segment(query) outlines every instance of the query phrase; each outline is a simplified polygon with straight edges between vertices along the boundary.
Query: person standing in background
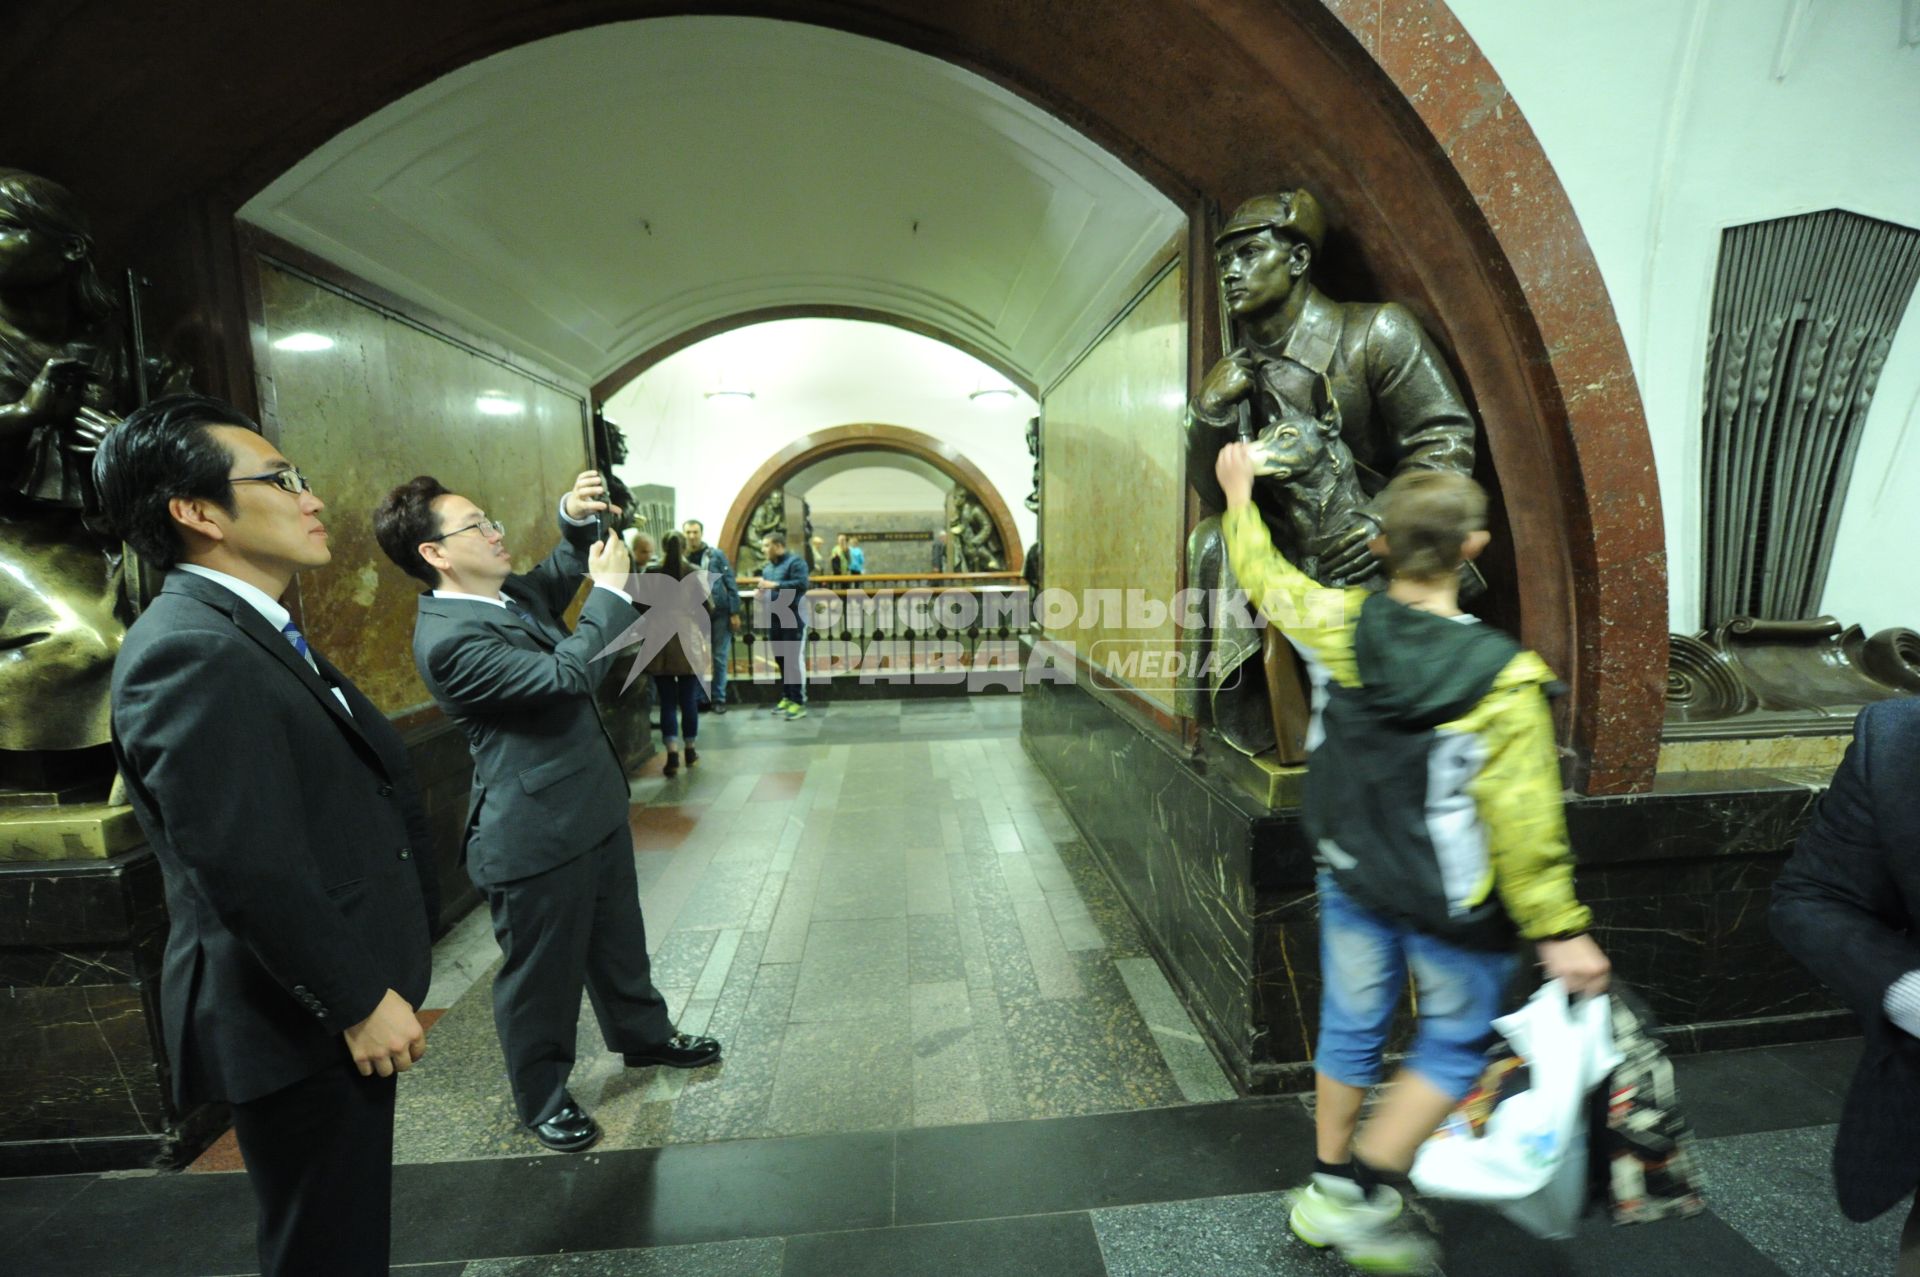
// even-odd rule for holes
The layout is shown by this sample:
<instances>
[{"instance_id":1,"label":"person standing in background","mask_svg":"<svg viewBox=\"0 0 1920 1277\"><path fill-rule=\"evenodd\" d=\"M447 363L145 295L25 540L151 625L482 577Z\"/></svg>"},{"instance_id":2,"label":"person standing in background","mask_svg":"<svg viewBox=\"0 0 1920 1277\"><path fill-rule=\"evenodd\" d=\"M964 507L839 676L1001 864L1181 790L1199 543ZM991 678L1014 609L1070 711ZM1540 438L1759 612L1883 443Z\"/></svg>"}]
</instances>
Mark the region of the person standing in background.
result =
<instances>
[{"instance_id":1,"label":"person standing in background","mask_svg":"<svg viewBox=\"0 0 1920 1277\"><path fill-rule=\"evenodd\" d=\"M781 670L783 695L772 711L791 720L806 716L803 661L804 605L810 579L803 558L790 552L784 535L773 533L763 539L762 549L766 562L761 575L771 654Z\"/></svg>"},{"instance_id":2,"label":"person standing in background","mask_svg":"<svg viewBox=\"0 0 1920 1277\"><path fill-rule=\"evenodd\" d=\"M656 690L665 759L663 775L672 779L680 769L683 739L685 763L690 767L699 761L695 743L699 725L700 682L697 673L710 659L710 654L689 651L682 635L676 631L655 655L647 667ZM648 573L664 575L678 581L698 570L686 556L686 538L679 532L669 532L665 538L663 563L647 569ZM709 600L705 605L710 616L713 608Z\"/></svg>"},{"instance_id":3,"label":"person standing in background","mask_svg":"<svg viewBox=\"0 0 1920 1277\"><path fill-rule=\"evenodd\" d=\"M720 549L704 542L704 526L700 520L687 520L683 525L687 560L694 569L707 573L711 609L710 622L712 667L709 692L702 710L725 715L732 633L740 607L740 597L734 569Z\"/></svg>"},{"instance_id":4,"label":"person standing in background","mask_svg":"<svg viewBox=\"0 0 1920 1277\"><path fill-rule=\"evenodd\" d=\"M847 561L849 574L857 575L864 574L865 568L865 556L860 544L860 538L856 535L851 535L848 539L849 548Z\"/></svg>"},{"instance_id":5,"label":"person standing in background","mask_svg":"<svg viewBox=\"0 0 1920 1277\"><path fill-rule=\"evenodd\" d=\"M938 573L946 571L948 543L948 533L944 530L937 531L933 539L931 553L932 571Z\"/></svg>"}]
</instances>

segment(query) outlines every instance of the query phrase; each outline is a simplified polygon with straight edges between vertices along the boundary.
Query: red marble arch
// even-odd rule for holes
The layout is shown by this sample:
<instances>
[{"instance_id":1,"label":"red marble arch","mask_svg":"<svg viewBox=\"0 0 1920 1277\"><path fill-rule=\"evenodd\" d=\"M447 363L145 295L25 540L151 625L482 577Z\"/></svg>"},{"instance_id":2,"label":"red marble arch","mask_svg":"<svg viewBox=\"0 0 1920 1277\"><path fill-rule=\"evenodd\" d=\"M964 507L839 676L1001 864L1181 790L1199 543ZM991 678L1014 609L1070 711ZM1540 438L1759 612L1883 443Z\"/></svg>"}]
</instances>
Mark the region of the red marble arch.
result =
<instances>
[{"instance_id":1,"label":"red marble arch","mask_svg":"<svg viewBox=\"0 0 1920 1277\"><path fill-rule=\"evenodd\" d=\"M127 0L101 0L70 21L22 23L9 45L9 88L20 101L67 103L84 80L87 109L0 113L0 155L67 183L93 212L104 256L130 259L158 279L156 310L188 332L246 330L218 231L225 216L315 148L383 106L465 65L526 42L606 22L708 13L814 23L909 47L980 73L1089 135L1202 222L1250 195L1299 184L1316 190L1336 227L1325 256L1333 295L1405 301L1448 351L1478 407L1503 501L1521 634L1571 685L1557 712L1578 788L1599 794L1645 788L1653 778L1666 683L1666 571L1660 501L1641 403L1607 294L1565 192L1515 102L1443 0L1131 0L1125 4L1037 4L1024 0L465 0L457 6L342 0L323 5L262 5L253 0L200 0L190 24ZM1211 289L1193 290L1194 363L1211 324ZM243 355L216 369L215 388L245 387ZM185 271L196 284L176 306L165 295ZM184 261L154 259L155 246L183 245Z\"/></svg>"},{"instance_id":2,"label":"red marble arch","mask_svg":"<svg viewBox=\"0 0 1920 1277\"><path fill-rule=\"evenodd\" d=\"M1024 552L1009 507L985 473L953 447L932 436L900 426L875 423L861 423L834 427L808 434L790 443L766 461L743 486L727 513L719 546L730 555L734 554L756 508L783 482L810 466L842 454L866 451L889 452L909 456L930 464L980 497L994 523L1007 554L1007 571L1017 573L1023 568Z\"/></svg>"}]
</instances>

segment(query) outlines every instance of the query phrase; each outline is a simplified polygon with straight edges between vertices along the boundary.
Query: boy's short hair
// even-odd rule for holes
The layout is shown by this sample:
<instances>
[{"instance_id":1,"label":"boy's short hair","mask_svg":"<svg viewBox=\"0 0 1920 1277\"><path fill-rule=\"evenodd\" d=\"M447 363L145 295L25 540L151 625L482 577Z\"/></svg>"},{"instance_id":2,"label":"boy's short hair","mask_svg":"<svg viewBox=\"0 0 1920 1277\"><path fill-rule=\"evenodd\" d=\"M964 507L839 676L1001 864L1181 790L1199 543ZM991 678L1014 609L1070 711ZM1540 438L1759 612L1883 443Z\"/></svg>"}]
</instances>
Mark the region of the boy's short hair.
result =
<instances>
[{"instance_id":1,"label":"boy's short hair","mask_svg":"<svg viewBox=\"0 0 1920 1277\"><path fill-rule=\"evenodd\" d=\"M1398 474L1379 495L1376 502L1388 548L1387 566L1391 576L1424 579L1446 577L1462 563L1461 545L1475 532L1486 530L1488 504L1485 492L1472 478L1451 470L1415 470Z\"/></svg>"}]
</instances>

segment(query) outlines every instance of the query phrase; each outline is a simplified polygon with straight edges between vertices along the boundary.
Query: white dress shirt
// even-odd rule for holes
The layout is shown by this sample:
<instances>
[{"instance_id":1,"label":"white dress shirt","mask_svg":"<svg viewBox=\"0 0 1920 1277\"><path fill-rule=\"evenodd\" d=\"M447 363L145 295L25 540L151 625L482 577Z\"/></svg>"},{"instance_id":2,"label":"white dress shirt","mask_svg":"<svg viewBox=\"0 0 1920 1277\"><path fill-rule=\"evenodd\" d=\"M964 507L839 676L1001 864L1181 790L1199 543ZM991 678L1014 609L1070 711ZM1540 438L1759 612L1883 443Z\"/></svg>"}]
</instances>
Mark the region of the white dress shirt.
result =
<instances>
[{"instance_id":1,"label":"white dress shirt","mask_svg":"<svg viewBox=\"0 0 1920 1277\"><path fill-rule=\"evenodd\" d=\"M291 618L290 612L258 587L231 575L194 564L177 564L175 570L183 571L213 582L235 594L255 609L275 631L283 633ZM329 684L332 694L351 717L352 712L341 690ZM304 658L316 674L321 672L310 652Z\"/></svg>"}]
</instances>

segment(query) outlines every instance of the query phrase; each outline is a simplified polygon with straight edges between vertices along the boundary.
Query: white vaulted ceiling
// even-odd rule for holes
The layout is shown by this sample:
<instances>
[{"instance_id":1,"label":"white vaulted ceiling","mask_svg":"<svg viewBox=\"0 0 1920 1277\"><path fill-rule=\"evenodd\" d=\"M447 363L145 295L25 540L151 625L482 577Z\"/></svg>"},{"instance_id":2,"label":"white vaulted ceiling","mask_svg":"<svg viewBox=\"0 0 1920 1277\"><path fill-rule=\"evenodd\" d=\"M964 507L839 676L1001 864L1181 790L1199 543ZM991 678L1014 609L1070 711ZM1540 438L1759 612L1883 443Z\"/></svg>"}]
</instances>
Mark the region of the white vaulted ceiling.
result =
<instances>
[{"instance_id":1,"label":"white vaulted ceiling","mask_svg":"<svg viewBox=\"0 0 1920 1277\"><path fill-rule=\"evenodd\" d=\"M703 17L620 22L522 46L460 70L395 103L324 145L245 205L243 219L588 383L692 328L770 307L855 307L901 317L974 345L1040 386L1050 383L1120 307L1136 274L1183 224L1179 209L1092 141L1012 94L954 65L895 46L816 27L758 19Z\"/></svg>"}]
</instances>

